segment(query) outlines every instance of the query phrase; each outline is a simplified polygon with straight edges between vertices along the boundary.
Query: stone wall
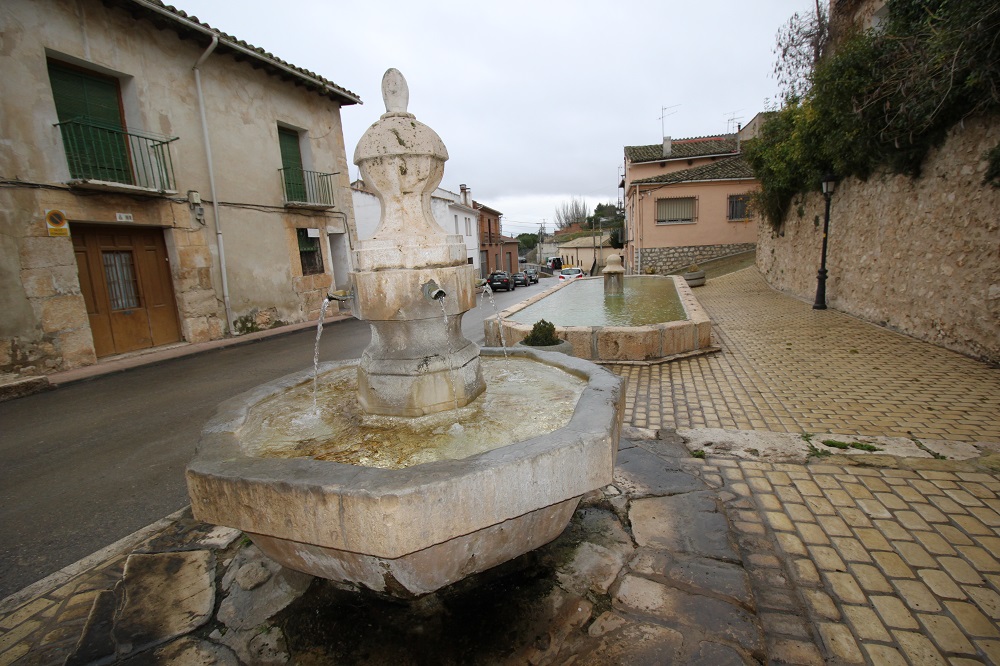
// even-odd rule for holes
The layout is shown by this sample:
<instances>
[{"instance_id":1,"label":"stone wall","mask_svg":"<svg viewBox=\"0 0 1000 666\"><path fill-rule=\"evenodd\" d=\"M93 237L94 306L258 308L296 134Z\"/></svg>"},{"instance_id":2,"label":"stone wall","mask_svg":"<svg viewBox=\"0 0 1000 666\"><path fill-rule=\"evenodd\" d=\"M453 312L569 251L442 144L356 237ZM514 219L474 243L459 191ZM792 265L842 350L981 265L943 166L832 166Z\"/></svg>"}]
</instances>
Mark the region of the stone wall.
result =
<instances>
[{"instance_id":1,"label":"stone wall","mask_svg":"<svg viewBox=\"0 0 1000 666\"><path fill-rule=\"evenodd\" d=\"M944 144L929 154L919 179L897 176L872 177L865 183L852 178L840 183L832 197L828 255L827 303L829 307L985 361L1000 362L1000 188L981 184L987 165L983 153L1000 143L1000 118L970 120L952 130ZM756 264L769 282L778 289L813 301L821 252L824 205L822 194L813 194L794 202L781 230L774 232L769 225L761 224Z\"/></svg>"},{"instance_id":2,"label":"stone wall","mask_svg":"<svg viewBox=\"0 0 1000 666\"><path fill-rule=\"evenodd\" d=\"M753 250L757 247L755 243L741 243L739 244L644 248L640 250L641 263L640 268L641 273L654 273L663 275L680 271L693 264Z\"/></svg>"}]
</instances>

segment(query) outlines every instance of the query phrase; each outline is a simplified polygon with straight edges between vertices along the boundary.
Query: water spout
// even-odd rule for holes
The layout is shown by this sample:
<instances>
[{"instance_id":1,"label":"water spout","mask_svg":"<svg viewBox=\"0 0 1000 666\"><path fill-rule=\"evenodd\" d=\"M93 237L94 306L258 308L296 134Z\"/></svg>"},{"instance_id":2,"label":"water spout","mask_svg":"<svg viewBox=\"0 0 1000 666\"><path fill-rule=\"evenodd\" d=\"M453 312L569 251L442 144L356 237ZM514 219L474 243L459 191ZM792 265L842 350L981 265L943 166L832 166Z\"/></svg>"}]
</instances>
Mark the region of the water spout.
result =
<instances>
[{"instance_id":1,"label":"water spout","mask_svg":"<svg viewBox=\"0 0 1000 666\"><path fill-rule=\"evenodd\" d=\"M353 300L354 296L353 290L349 291L345 290L339 290L331 293L327 295L327 300L335 300L340 302L344 302Z\"/></svg>"},{"instance_id":2,"label":"water spout","mask_svg":"<svg viewBox=\"0 0 1000 666\"><path fill-rule=\"evenodd\" d=\"M427 299L433 301L442 299L448 294L432 279L422 286L422 292Z\"/></svg>"}]
</instances>

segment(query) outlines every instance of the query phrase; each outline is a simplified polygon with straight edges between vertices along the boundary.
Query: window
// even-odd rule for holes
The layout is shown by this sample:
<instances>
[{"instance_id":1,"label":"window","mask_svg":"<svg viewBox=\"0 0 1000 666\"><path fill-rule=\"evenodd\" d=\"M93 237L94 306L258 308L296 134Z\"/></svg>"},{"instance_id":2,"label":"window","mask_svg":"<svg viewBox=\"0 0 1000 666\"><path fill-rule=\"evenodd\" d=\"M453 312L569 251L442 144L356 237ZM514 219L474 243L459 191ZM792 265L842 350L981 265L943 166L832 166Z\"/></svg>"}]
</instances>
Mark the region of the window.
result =
<instances>
[{"instance_id":1,"label":"window","mask_svg":"<svg viewBox=\"0 0 1000 666\"><path fill-rule=\"evenodd\" d=\"M471 219L469 217L465 217L465 227L467 237L472 235Z\"/></svg>"},{"instance_id":2,"label":"window","mask_svg":"<svg viewBox=\"0 0 1000 666\"><path fill-rule=\"evenodd\" d=\"M119 85L116 79L88 72L56 62L48 62L48 70L55 104L62 131L71 177L77 179L92 179L118 183L133 184L132 171L120 102Z\"/></svg>"},{"instance_id":3,"label":"window","mask_svg":"<svg viewBox=\"0 0 1000 666\"><path fill-rule=\"evenodd\" d=\"M665 198L656 200L656 224L685 224L694 223L696 219L696 203L697 201L695 197L685 197L681 198Z\"/></svg>"},{"instance_id":4,"label":"window","mask_svg":"<svg viewBox=\"0 0 1000 666\"><path fill-rule=\"evenodd\" d=\"M297 202L308 202L303 169L303 162L300 147L298 132L282 127L278 127L278 134L286 201Z\"/></svg>"},{"instance_id":5,"label":"window","mask_svg":"<svg viewBox=\"0 0 1000 666\"><path fill-rule=\"evenodd\" d=\"M302 272L303 275L309 275L323 273L324 269L318 229L296 229ZM316 233L316 236L311 236L310 232Z\"/></svg>"},{"instance_id":6,"label":"window","mask_svg":"<svg viewBox=\"0 0 1000 666\"><path fill-rule=\"evenodd\" d=\"M728 212L727 219L730 221L741 221L749 218L748 210L749 195L742 194L740 195L730 195L728 198Z\"/></svg>"},{"instance_id":7,"label":"window","mask_svg":"<svg viewBox=\"0 0 1000 666\"><path fill-rule=\"evenodd\" d=\"M131 251L103 251L102 256L111 309L117 311L139 308L137 282L134 268L133 255Z\"/></svg>"},{"instance_id":8,"label":"window","mask_svg":"<svg viewBox=\"0 0 1000 666\"><path fill-rule=\"evenodd\" d=\"M459 228L459 223L457 214L455 215L454 216L454 224L455 234L459 234L460 233Z\"/></svg>"}]
</instances>

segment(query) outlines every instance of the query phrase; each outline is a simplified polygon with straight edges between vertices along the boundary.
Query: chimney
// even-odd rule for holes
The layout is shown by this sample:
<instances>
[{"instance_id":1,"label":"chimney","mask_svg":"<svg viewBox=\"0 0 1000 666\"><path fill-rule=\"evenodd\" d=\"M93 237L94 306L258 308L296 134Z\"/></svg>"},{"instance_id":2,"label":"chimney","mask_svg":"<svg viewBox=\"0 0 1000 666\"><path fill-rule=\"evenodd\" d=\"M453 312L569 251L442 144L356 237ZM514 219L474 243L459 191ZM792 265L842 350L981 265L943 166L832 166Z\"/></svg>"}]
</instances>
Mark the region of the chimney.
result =
<instances>
[{"instance_id":1,"label":"chimney","mask_svg":"<svg viewBox=\"0 0 1000 666\"><path fill-rule=\"evenodd\" d=\"M471 207L471 191L466 184L460 184L460 191L461 195L460 200L462 204L468 207Z\"/></svg>"},{"instance_id":2,"label":"chimney","mask_svg":"<svg viewBox=\"0 0 1000 666\"><path fill-rule=\"evenodd\" d=\"M663 157L670 157L672 150L672 142L670 136L663 137L663 146L662 153Z\"/></svg>"}]
</instances>

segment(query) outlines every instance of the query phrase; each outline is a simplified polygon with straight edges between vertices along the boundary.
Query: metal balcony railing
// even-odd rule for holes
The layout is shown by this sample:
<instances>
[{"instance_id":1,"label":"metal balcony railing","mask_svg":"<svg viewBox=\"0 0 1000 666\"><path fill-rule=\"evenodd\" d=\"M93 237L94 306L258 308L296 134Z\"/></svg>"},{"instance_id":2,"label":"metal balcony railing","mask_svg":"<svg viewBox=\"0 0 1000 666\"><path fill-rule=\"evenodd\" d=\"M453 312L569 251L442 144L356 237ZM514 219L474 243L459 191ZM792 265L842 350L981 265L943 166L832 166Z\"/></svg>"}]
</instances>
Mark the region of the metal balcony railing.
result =
<instances>
[{"instance_id":1,"label":"metal balcony railing","mask_svg":"<svg viewBox=\"0 0 1000 666\"><path fill-rule=\"evenodd\" d=\"M98 181L126 185L159 192L176 191L173 163L169 145L179 137L168 137L107 127L84 119L75 119L55 124L62 134L71 176L74 180Z\"/></svg>"},{"instance_id":2,"label":"metal balcony railing","mask_svg":"<svg viewBox=\"0 0 1000 666\"><path fill-rule=\"evenodd\" d=\"M335 205L333 196L334 188L333 179L334 173L324 173L305 170L295 167L287 167L278 170L281 177L285 204L293 206L331 207Z\"/></svg>"}]
</instances>

